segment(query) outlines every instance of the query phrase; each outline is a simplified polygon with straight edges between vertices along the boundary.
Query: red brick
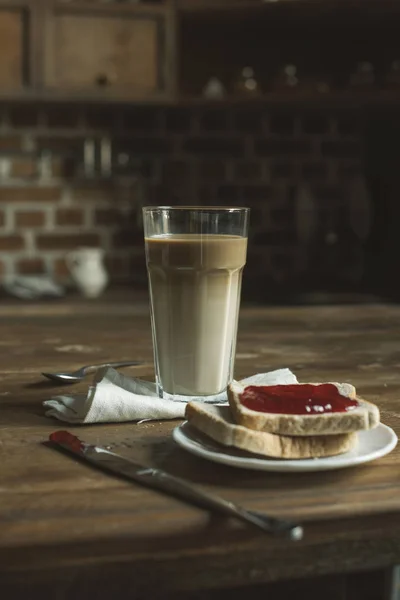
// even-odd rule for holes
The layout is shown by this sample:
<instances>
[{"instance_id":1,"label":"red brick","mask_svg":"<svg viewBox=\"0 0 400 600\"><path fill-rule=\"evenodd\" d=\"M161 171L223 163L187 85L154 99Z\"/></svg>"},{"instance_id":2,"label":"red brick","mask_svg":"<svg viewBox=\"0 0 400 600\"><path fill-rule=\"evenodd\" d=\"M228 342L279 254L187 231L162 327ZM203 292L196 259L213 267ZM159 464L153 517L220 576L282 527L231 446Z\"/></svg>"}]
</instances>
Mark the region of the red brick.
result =
<instances>
[{"instance_id":1,"label":"red brick","mask_svg":"<svg viewBox=\"0 0 400 600\"><path fill-rule=\"evenodd\" d=\"M243 161L235 164L234 169L234 176L235 180L256 180L261 178L262 174L262 163L253 161Z\"/></svg>"},{"instance_id":2,"label":"red brick","mask_svg":"<svg viewBox=\"0 0 400 600\"><path fill-rule=\"evenodd\" d=\"M105 261L105 265L110 277L111 281L116 281L129 280L130 277L129 260L127 256L119 257L121 256L107 256Z\"/></svg>"},{"instance_id":3,"label":"red brick","mask_svg":"<svg viewBox=\"0 0 400 600\"><path fill-rule=\"evenodd\" d=\"M215 186L204 185L197 186L197 199L194 204L208 205L212 206L213 205L221 203L221 199L217 195L217 191ZM228 199L228 204L231 204Z\"/></svg>"},{"instance_id":4,"label":"red brick","mask_svg":"<svg viewBox=\"0 0 400 600\"><path fill-rule=\"evenodd\" d=\"M350 157L359 157L361 154L361 145L359 140L341 139L343 140L328 140L322 141L321 146L321 151L323 155L331 157L341 157L345 158Z\"/></svg>"},{"instance_id":5,"label":"red brick","mask_svg":"<svg viewBox=\"0 0 400 600\"><path fill-rule=\"evenodd\" d=\"M251 244L248 250L246 269L245 272L245 280L252 281L255 285L259 285L260 277L265 274L269 267L270 257L270 249L266 248L256 248Z\"/></svg>"},{"instance_id":6,"label":"red brick","mask_svg":"<svg viewBox=\"0 0 400 600\"><path fill-rule=\"evenodd\" d=\"M0 236L0 251L13 251L20 250L24 248L24 240L22 236L15 234L5 235Z\"/></svg>"},{"instance_id":7,"label":"red brick","mask_svg":"<svg viewBox=\"0 0 400 600\"><path fill-rule=\"evenodd\" d=\"M0 136L0 151L17 151L21 150L21 141L22 141L20 136L12 135L10 136Z\"/></svg>"},{"instance_id":8,"label":"red brick","mask_svg":"<svg viewBox=\"0 0 400 600\"><path fill-rule=\"evenodd\" d=\"M131 256L131 251L121 256L112 254L106 257L105 264L111 280L117 282L126 282L133 283L141 289L147 289L147 275L145 257L143 251L137 255Z\"/></svg>"},{"instance_id":9,"label":"red brick","mask_svg":"<svg viewBox=\"0 0 400 600\"><path fill-rule=\"evenodd\" d=\"M4 226L6 219L5 211L0 211L0 226Z\"/></svg>"},{"instance_id":10,"label":"red brick","mask_svg":"<svg viewBox=\"0 0 400 600\"><path fill-rule=\"evenodd\" d=\"M255 201L259 201L263 202L269 200L274 195L273 193L274 191L272 187L268 185L247 185L242 187L242 197L245 203Z\"/></svg>"},{"instance_id":11,"label":"red brick","mask_svg":"<svg viewBox=\"0 0 400 600\"><path fill-rule=\"evenodd\" d=\"M80 246L100 246L100 240L99 235L92 233L84 233L82 234L42 234L37 236L36 243L39 250L70 250Z\"/></svg>"},{"instance_id":12,"label":"red brick","mask_svg":"<svg viewBox=\"0 0 400 600\"><path fill-rule=\"evenodd\" d=\"M172 152L173 148L173 141L170 137L136 136L128 136L123 136L114 137L114 146L115 154L126 153L129 155L150 156L164 155Z\"/></svg>"},{"instance_id":13,"label":"red brick","mask_svg":"<svg viewBox=\"0 0 400 600\"><path fill-rule=\"evenodd\" d=\"M302 129L304 133L311 134L323 134L329 132L330 123L328 118L324 116L319 115L313 116L304 117L302 121Z\"/></svg>"},{"instance_id":14,"label":"red brick","mask_svg":"<svg viewBox=\"0 0 400 600\"><path fill-rule=\"evenodd\" d=\"M292 177L294 173L294 164L285 162L281 163L277 163L271 166L270 170L271 174L274 179L288 179Z\"/></svg>"},{"instance_id":15,"label":"red brick","mask_svg":"<svg viewBox=\"0 0 400 600\"><path fill-rule=\"evenodd\" d=\"M69 176L68 162L65 158L57 157L53 157L51 161L51 168L52 176L56 178L67 176Z\"/></svg>"},{"instance_id":16,"label":"red brick","mask_svg":"<svg viewBox=\"0 0 400 600\"><path fill-rule=\"evenodd\" d=\"M145 131L152 132L157 131L160 127L160 112L158 107L136 107L127 109L123 114L123 127L124 131L128 130L137 131Z\"/></svg>"},{"instance_id":17,"label":"red brick","mask_svg":"<svg viewBox=\"0 0 400 600\"><path fill-rule=\"evenodd\" d=\"M363 175L364 171L363 165L359 160L354 162L344 163L339 164L337 168L337 175L339 179L345 179L357 177Z\"/></svg>"},{"instance_id":18,"label":"red brick","mask_svg":"<svg viewBox=\"0 0 400 600\"><path fill-rule=\"evenodd\" d=\"M214 156L218 155L230 157L241 157L244 153L244 142L242 138L220 137L192 137L185 140L184 145L184 150L185 152L197 155L209 155Z\"/></svg>"},{"instance_id":19,"label":"red brick","mask_svg":"<svg viewBox=\"0 0 400 600\"><path fill-rule=\"evenodd\" d=\"M363 124L361 120L353 115L352 117L345 117L337 119L337 132L341 135L354 135L361 134L363 129Z\"/></svg>"},{"instance_id":20,"label":"red brick","mask_svg":"<svg viewBox=\"0 0 400 600\"><path fill-rule=\"evenodd\" d=\"M218 160L209 160L205 159L200 162L198 169L199 175L202 179L206 179L210 181L224 181L226 173L226 166L224 161Z\"/></svg>"},{"instance_id":21,"label":"red brick","mask_svg":"<svg viewBox=\"0 0 400 600\"><path fill-rule=\"evenodd\" d=\"M121 212L116 209L96 209L94 215L94 220L96 225L111 225L120 224L125 221L125 217Z\"/></svg>"},{"instance_id":22,"label":"red brick","mask_svg":"<svg viewBox=\"0 0 400 600\"><path fill-rule=\"evenodd\" d=\"M72 156L79 156L84 143L84 137L76 137L70 138L59 135L57 136L45 136L39 135L36 140L38 150L46 150L60 153Z\"/></svg>"},{"instance_id":23,"label":"red brick","mask_svg":"<svg viewBox=\"0 0 400 600\"><path fill-rule=\"evenodd\" d=\"M294 211L288 208L275 208L270 210L270 218L272 224L278 227L294 227L295 222L295 218Z\"/></svg>"},{"instance_id":24,"label":"red brick","mask_svg":"<svg viewBox=\"0 0 400 600\"><path fill-rule=\"evenodd\" d=\"M171 183L178 181L187 180L190 176L190 165L185 161L166 161L163 166L163 180L166 184Z\"/></svg>"},{"instance_id":25,"label":"red brick","mask_svg":"<svg viewBox=\"0 0 400 600\"><path fill-rule=\"evenodd\" d=\"M78 226L83 224L84 217L82 209L59 209L56 214L56 225L63 226L76 225Z\"/></svg>"},{"instance_id":26,"label":"red brick","mask_svg":"<svg viewBox=\"0 0 400 600\"><path fill-rule=\"evenodd\" d=\"M45 266L43 260L38 258L34 258L30 259L22 259L18 261L16 265L16 269L19 274L27 275L43 273L45 272Z\"/></svg>"},{"instance_id":27,"label":"red brick","mask_svg":"<svg viewBox=\"0 0 400 600\"><path fill-rule=\"evenodd\" d=\"M281 268L286 268L292 264L292 257L290 253L286 253L279 251L281 252L276 252L271 255L271 263L274 267Z\"/></svg>"},{"instance_id":28,"label":"red brick","mask_svg":"<svg viewBox=\"0 0 400 600\"><path fill-rule=\"evenodd\" d=\"M186 108L170 107L165 110L165 126L167 131L174 132L186 132L191 129L192 119L192 111Z\"/></svg>"},{"instance_id":29,"label":"red brick","mask_svg":"<svg viewBox=\"0 0 400 600\"><path fill-rule=\"evenodd\" d=\"M264 119L263 112L259 110L255 110L253 109L239 109L234 116L234 124L235 128L241 131L259 133L262 131L264 124Z\"/></svg>"},{"instance_id":30,"label":"red brick","mask_svg":"<svg viewBox=\"0 0 400 600\"><path fill-rule=\"evenodd\" d=\"M67 105L58 105L46 108L45 114L48 127L53 128L72 128L77 126L79 121L80 111L79 107L75 106Z\"/></svg>"},{"instance_id":31,"label":"red brick","mask_svg":"<svg viewBox=\"0 0 400 600\"><path fill-rule=\"evenodd\" d=\"M313 186L312 192L319 205L330 205L331 202L340 202L343 198L343 189L338 185L321 184L317 186Z\"/></svg>"},{"instance_id":32,"label":"red brick","mask_svg":"<svg viewBox=\"0 0 400 600\"><path fill-rule=\"evenodd\" d=\"M134 282L136 287L143 289L147 289L148 283L146 264L144 252L142 254L129 257L129 280Z\"/></svg>"},{"instance_id":33,"label":"red brick","mask_svg":"<svg viewBox=\"0 0 400 600\"><path fill-rule=\"evenodd\" d=\"M118 113L109 106L105 108L103 107L92 107L86 111L85 116L85 121L88 128L107 130L113 129L116 127L118 118Z\"/></svg>"},{"instance_id":34,"label":"red brick","mask_svg":"<svg viewBox=\"0 0 400 600\"><path fill-rule=\"evenodd\" d=\"M44 225L45 221L45 213L41 211L21 211L16 213L16 223L17 227L40 227Z\"/></svg>"},{"instance_id":35,"label":"red brick","mask_svg":"<svg viewBox=\"0 0 400 600\"><path fill-rule=\"evenodd\" d=\"M302 175L303 179L308 180L321 180L327 178L328 169L326 163L321 163L315 162L313 163L307 163L302 166Z\"/></svg>"},{"instance_id":36,"label":"red brick","mask_svg":"<svg viewBox=\"0 0 400 600\"><path fill-rule=\"evenodd\" d=\"M296 241L296 236L294 231L280 231L268 230L256 234L253 239L254 245L259 246L271 246L282 247L289 246L293 245Z\"/></svg>"},{"instance_id":37,"label":"red brick","mask_svg":"<svg viewBox=\"0 0 400 600\"><path fill-rule=\"evenodd\" d=\"M232 185L223 185L218 187L218 199L224 203L230 204L234 205L238 203L242 204L242 189L240 186Z\"/></svg>"},{"instance_id":38,"label":"red brick","mask_svg":"<svg viewBox=\"0 0 400 600\"><path fill-rule=\"evenodd\" d=\"M155 206L176 205L192 205L196 203L195 197L196 192L193 192L190 185L174 186L156 185L149 185L147 188L147 204Z\"/></svg>"},{"instance_id":39,"label":"red brick","mask_svg":"<svg viewBox=\"0 0 400 600\"><path fill-rule=\"evenodd\" d=\"M111 184L102 184L104 185L99 185L83 187L76 187L73 191L74 198L78 201L82 201L84 202L88 201L99 202L104 201L108 202L114 198L116 194L115 189Z\"/></svg>"},{"instance_id":40,"label":"red brick","mask_svg":"<svg viewBox=\"0 0 400 600\"><path fill-rule=\"evenodd\" d=\"M37 165L36 161L30 158L15 158L11 160L10 177L21 178L34 178L37 174Z\"/></svg>"},{"instance_id":41,"label":"red brick","mask_svg":"<svg viewBox=\"0 0 400 600\"><path fill-rule=\"evenodd\" d=\"M132 227L132 229L127 229L119 231L113 235L112 242L112 246L117 249L129 247L140 246L144 244L143 236L143 232L141 230L137 230Z\"/></svg>"},{"instance_id":42,"label":"red brick","mask_svg":"<svg viewBox=\"0 0 400 600\"><path fill-rule=\"evenodd\" d=\"M75 158L71 156L65 156L63 157L57 157L52 159L51 164L51 175L56 178L64 178L62 179L72 178L78 174L80 161Z\"/></svg>"},{"instance_id":43,"label":"red brick","mask_svg":"<svg viewBox=\"0 0 400 600\"><path fill-rule=\"evenodd\" d=\"M9 111L9 117L11 122L14 127L19 127L23 128L28 127L36 127L38 123L39 109L36 105L36 107L30 104L23 103L23 104L16 106L12 107Z\"/></svg>"},{"instance_id":44,"label":"red brick","mask_svg":"<svg viewBox=\"0 0 400 600\"><path fill-rule=\"evenodd\" d=\"M114 171L117 176L118 174L125 175L131 178L138 178L142 177L148 179L157 178L158 174L158 162L157 158L139 158L133 154L122 152L116 156L116 163L114 166Z\"/></svg>"},{"instance_id":45,"label":"red brick","mask_svg":"<svg viewBox=\"0 0 400 600\"><path fill-rule=\"evenodd\" d=\"M256 208L253 206L251 206L251 223L254 224L259 224L264 222L265 218L265 211L263 210L262 203L261 204L261 208L260 206ZM253 230L257 227L252 227Z\"/></svg>"},{"instance_id":46,"label":"red brick","mask_svg":"<svg viewBox=\"0 0 400 600\"><path fill-rule=\"evenodd\" d=\"M68 268L64 259L57 259L54 261L53 268L53 272L56 278L63 279L67 279L70 275L70 273Z\"/></svg>"},{"instance_id":47,"label":"red brick","mask_svg":"<svg viewBox=\"0 0 400 600\"><path fill-rule=\"evenodd\" d=\"M301 155L311 153L312 147L310 140L298 139L288 139L282 138L280 139L260 139L255 142L255 149L257 154L261 156L291 155Z\"/></svg>"},{"instance_id":48,"label":"red brick","mask_svg":"<svg viewBox=\"0 0 400 600\"><path fill-rule=\"evenodd\" d=\"M41 187L0 187L0 202L55 202L59 201L61 194L61 188L57 187Z\"/></svg>"},{"instance_id":49,"label":"red brick","mask_svg":"<svg viewBox=\"0 0 400 600\"><path fill-rule=\"evenodd\" d=\"M212 109L204 110L200 117L200 128L205 131L225 131L228 127L228 113L226 110L218 108L220 109Z\"/></svg>"},{"instance_id":50,"label":"red brick","mask_svg":"<svg viewBox=\"0 0 400 600\"><path fill-rule=\"evenodd\" d=\"M271 254L271 274L274 280L282 284L292 278L295 271L295 264L293 254L290 250L286 252L283 249Z\"/></svg>"},{"instance_id":51,"label":"red brick","mask_svg":"<svg viewBox=\"0 0 400 600\"><path fill-rule=\"evenodd\" d=\"M288 115L275 115L270 118L269 129L271 133L281 135L294 135L294 129L295 125L293 117Z\"/></svg>"}]
</instances>

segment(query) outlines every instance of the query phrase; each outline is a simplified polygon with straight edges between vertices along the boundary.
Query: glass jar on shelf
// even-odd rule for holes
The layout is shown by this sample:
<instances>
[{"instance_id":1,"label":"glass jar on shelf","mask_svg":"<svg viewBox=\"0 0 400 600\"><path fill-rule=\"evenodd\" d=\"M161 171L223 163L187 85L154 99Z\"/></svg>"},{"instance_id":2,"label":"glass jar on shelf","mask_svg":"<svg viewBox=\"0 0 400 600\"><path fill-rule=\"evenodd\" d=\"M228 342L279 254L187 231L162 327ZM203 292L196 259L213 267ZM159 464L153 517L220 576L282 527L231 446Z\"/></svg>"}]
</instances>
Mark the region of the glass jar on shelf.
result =
<instances>
[{"instance_id":1,"label":"glass jar on shelf","mask_svg":"<svg viewBox=\"0 0 400 600\"><path fill-rule=\"evenodd\" d=\"M354 71L350 74L349 81L349 87L352 89L360 89L364 90L369 89L374 89L376 82L375 69L373 63L366 61L362 61L357 63Z\"/></svg>"},{"instance_id":2,"label":"glass jar on shelf","mask_svg":"<svg viewBox=\"0 0 400 600\"><path fill-rule=\"evenodd\" d=\"M222 99L225 95L225 89L223 84L218 77L212 76L206 83L202 90L203 97L214 100Z\"/></svg>"},{"instance_id":3,"label":"glass jar on shelf","mask_svg":"<svg viewBox=\"0 0 400 600\"><path fill-rule=\"evenodd\" d=\"M255 76L255 73L252 67L247 66L242 69L237 79L234 83L234 93L241 95L256 95L261 92L259 84Z\"/></svg>"},{"instance_id":4,"label":"glass jar on shelf","mask_svg":"<svg viewBox=\"0 0 400 600\"><path fill-rule=\"evenodd\" d=\"M277 93L286 92L293 92L298 90L299 84L298 70L297 66L292 63L285 65L279 72L275 78L272 85L272 91Z\"/></svg>"}]
</instances>

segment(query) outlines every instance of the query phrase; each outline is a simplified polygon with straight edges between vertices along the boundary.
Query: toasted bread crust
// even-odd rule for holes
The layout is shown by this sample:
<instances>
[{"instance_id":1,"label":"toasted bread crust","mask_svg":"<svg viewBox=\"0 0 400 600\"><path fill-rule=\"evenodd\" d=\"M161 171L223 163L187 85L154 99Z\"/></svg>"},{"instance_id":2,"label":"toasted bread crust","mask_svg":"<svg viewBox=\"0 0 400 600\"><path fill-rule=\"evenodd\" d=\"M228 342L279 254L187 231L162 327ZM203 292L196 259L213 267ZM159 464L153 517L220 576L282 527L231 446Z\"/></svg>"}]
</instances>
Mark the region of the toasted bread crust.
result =
<instances>
[{"instance_id":1,"label":"toasted bread crust","mask_svg":"<svg viewBox=\"0 0 400 600\"><path fill-rule=\"evenodd\" d=\"M314 436L290 437L257 431L235 424L234 418L229 407L210 405L199 402L190 402L186 408L186 419L198 430L225 446L232 446L249 452L274 458L287 459L299 459L314 458L337 455L351 450L356 445L357 437L355 433L349 433L325 436Z\"/></svg>"},{"instance_id":2,"label":"toasted bread crust","mask_svg":"<svg viewBox=\"0 0 400 600\"><path fill-rule=\"evenodd\" d=\"M245 427L252 430L290 436L303 436L334 435L371 429L377 426L380 421L379 409L373 404L356 396L355 388L349 384L336 384L341 393L357 399L360 405L357 409L347 412L318 414L314 415L301 415L266 413L251 410L241 404L239 396L245 388L238 382L234 382L228 386L228 398L231 409L236 422Z\"/></svg>"}]
</instances>

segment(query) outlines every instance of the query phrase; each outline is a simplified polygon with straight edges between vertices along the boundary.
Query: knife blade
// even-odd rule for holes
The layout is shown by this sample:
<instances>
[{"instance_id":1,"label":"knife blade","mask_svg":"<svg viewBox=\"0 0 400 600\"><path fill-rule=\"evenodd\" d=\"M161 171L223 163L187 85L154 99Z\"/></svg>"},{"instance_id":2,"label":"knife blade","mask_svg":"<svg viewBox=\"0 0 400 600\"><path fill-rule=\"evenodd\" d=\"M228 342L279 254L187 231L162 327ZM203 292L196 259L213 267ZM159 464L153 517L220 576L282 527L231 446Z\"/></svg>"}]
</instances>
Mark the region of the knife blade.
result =
<instances>
[{"instance_id":1,"label":"knife blade","mask_svg":"<svg viewBox=\"0 0 400 600\"><path fill-rule=\"evenodd\" d=\"M247 510L240 506L214 495L209 494L193 486L184 480L159 469L143 465L127 459L102 447L86 443L67 431L60 430L52 433L49 437L51 444L85 460L92 465L104 471L158 490L170 494L198 507L216 511L252 524L265 532L273 534L282 534L295 541L302 539L303 535L303 529L301 525L293 522L273 517L259 512Z\"/></svg>"}]
</instances>

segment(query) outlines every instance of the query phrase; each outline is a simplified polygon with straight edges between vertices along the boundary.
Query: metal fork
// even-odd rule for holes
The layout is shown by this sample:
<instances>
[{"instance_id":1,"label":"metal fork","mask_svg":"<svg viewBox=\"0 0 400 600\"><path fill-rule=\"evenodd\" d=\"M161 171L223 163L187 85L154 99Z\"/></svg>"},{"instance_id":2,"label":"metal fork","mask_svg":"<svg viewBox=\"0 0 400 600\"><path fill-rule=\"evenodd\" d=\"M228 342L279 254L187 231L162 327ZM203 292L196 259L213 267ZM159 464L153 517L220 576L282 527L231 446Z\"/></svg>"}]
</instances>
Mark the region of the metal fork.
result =
<instances>
[{"instance_id":1,"label":"metal fork","mask_svg":"<svg viewBox=\"0 0 400 600\"><path fill-rule=\"evenodd\" d=\"M42 375L53 381L67 383L73 383L81 381L88 374L94 373L101 368L106 367L118 368L122 367L143 365L144 361L126 361L124 362L110 362L93 365L84 366L74 371L68 372L58 372L52 373L46 372L42 372Z\"/></svg>"}]
</instances>

